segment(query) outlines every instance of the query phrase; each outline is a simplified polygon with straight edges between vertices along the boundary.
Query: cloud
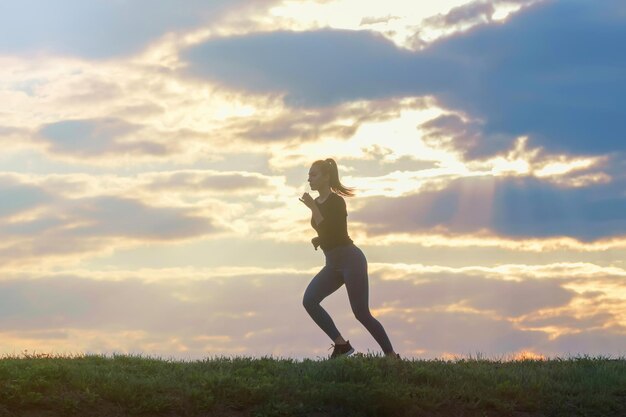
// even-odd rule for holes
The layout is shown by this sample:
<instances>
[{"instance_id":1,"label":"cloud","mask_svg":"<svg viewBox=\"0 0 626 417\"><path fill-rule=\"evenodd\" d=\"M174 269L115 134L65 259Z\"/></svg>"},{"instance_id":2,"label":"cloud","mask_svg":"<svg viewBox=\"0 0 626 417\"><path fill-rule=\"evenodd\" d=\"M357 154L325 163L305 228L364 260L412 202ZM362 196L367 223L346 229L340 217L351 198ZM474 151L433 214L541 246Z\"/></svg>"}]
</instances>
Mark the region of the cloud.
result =
<instances>
[{"instance_id":1,"label":"cloud","mask_svg":"<svg viewBox=\"0 0 626 417\"><path fill-rule=\"evenodd\" d=\"M299 143L313 143L326 137L348 140L365 124L395 120L405 109L424 109L425 103L420 100L388 100L348 103L329 108L323 107L295 113L279 100L266 97L234 94L223 90L212 91L219 86L203 86L177 79L168 71L161 73L153 68L106 63L98 66L89 63L59 60L53 63L65 69L58 77L32 73L24 60L19 61L5 71L7 75L24 72L30 77L38 75L46 80L33 96L20 95L16 111L10 114L0 114L0 119L7 119L0 131L0 139L13 147L18 146L43 153L56 160L103 166L143 163L187 163L227 157L246 151L263 157L274 150L267 146L295 145ZM180 87L180 92L173 94L168 86L173 83ZM45 63L37 60L36 67Z\"/></svg>"},{"instance_id":2,"label":"cloud","mask_svg":"<svg viewBox=\"0 0 626 417\"><path fill-rule=\"evenodd\" d=\"M233 353L240 345L249 353L259 354L272 352L279 341L264 338L263 329L270 328L284 337L292 328L293 319L306 320L306 313L301 306L301 294L306 284L303 275L285 274L272 276L245 275L196 280L181 279L150 283L141 278L119 280L115 279L94 280L64 275L25 279L0 281L1 294L0 321L5 332L11 331L25 338L36 338L39 331L53 332L39 337L39 351L53 344L55 338L65 339L70 334L78 330L101 334L109 332L129 332L142 335L139 340L126 339L120 342L124 351L143 347L145 354L185 354L174 347L164 353L159 349L174 337L197 357L212 353L206 346L224 344L224 353ZM79 340L78 349L90 344L90 339ZM151 342L161 345L148 350ZM291 315L285 315L285 311L292 311ZM106 351L100 346L97 351ZM275 301L268 304L270 298Z\"/></svg>"},{"instance_id":3,"label":"cloud","mask_svg":"<svg viewBox=\"0 0 626 417\"><path fill-rule=\"evenodd\" d=\"M535 327L544 327L553 326L571 329L575 331L584 331L592 329L605 327L606 323L615 319L613 314L606 312L602 312L600 313L592 314L580 318L565 314L556 316L530 318L526 319L522 322L524 326Z\"/></svg>"},{"instance_id":4,"label":"cloud","mask_svg":"<svg viewBox=\"0 0 626 417\"><path fill-rule=\"evenodd\" d=\"M400 19L400 17L398 16L386 15L388 16L372 16L364 17L361 19L360 26L367 25L371 25L383 23L387 23L393 20Z\"/></svg>"},{"instance_id":5,"label":"cloud","mask_svg":"<svg viewBox=\"0 0 626 417\"><path fill-rule=\"evenodd\" d=\"M30 129L13 127L14 126L4 126L0 125L0 144L2 144L4 150L7 154L12 151L24 149L29 147L30 140L32 133Z\"/></svg>"},{"instance_id":6,"label":"cloud","mask_svg":"<svg viewBox=\"0 0 626 417\"><path fill-rule=\"evenodd\" d=\"M475 1L464 5L453 8L447 13L442 15L437 15L427 19L424 23L428 25L434 25L442 27L456 25L477 20L491 20L495 10L495 2L489 1Z\"/></svg>"},{"instance_id":7,"label":"cloud","mask_svg":"<svg viewBox=\"0 0 626 417\"><path fill-rule=\"evenodd\" d=\"M9 141L11 140L14 135L24 134L24 130L22 129L17 128L8 126L0 126L0 140Z\"/></svg>"},{"instance_id":8,"label":"cloud","mask_svg":"<svg viewBox=\"0 0 626 417\"><path fill-rule=\"evenodd\" d=\"M3 197L0 201L0 221L7 217L24 212L39 208L50 202L54 198L45 190L35 186L25 184L21 184L8 176L0 176L0 193Z\"/></svg>"},{"instance_id":9,"label":"cloud","mask_svg":"<svg viewBox=\"0 0 626 417\"><path fill-rule=\"evenodd\" d=\"M424 133L423 140L431 146L459 152L469 158L481 156L484 156L481 150L485 148L485 143L489 142L489 150L496 153L505 151L510 148L514 139L511 135L497 134L487 138L484 129L484 122L473 120L465 120L457 114L446 114L437 117L425 123L420 126Z\"/></svg>"},{"instance_id":10,"label":"cloud","mask_svg":"<svg viewBox=\"0 0 626 417\"><path fill-rule=\"evenodd\" d=\"M86 61L55 58L27 60L15 57L0 75L4 75L12 86L20 84L20 79L38 79L39 84L31 96L13 91L6 97L0 90L0 97L16 104L15 112L0 114L0 141L4 140L9 145L43 153L37 158L48 157L55 163L65 162L103 167L161 163L182 165L194 162L201 164L224 157L236 164L243 149L263 160L287 144L289 149L297 149L297 143L312 144L330 138L347 143L362 127L377 123L396 121L410 111L426 111L427 101L418 99L373 101L342 103L334 107L321 107L295 113L278 98L233 93L215 85L204 85L177 78L175 73L150 65L133 65L129 63L105 62L97 65ZM55 70L49 73L43 69L47 64ZM411 127L411 134L418 135ZM171 89L176 84L176 93Z\"/></svg>"},{"instance_id":11,"label":"cloud","mask_svg":"<svg viewBox=\"0 0 626 417\"><path fill-rule=\"evenodd\" d=\"M626 344L626 328L622 327L614 327L614 328L590 330L590 331L568 334L558 337L545 348L550 349L550 353L557 353L566 352L575 356L580 355L589 355L594 356L598 355L618 357L622 357L626 356L626 351L624 347Z\"/></svg>"},{"instance_id":12,"label":"cloud","mask_svg":"<svg viewBox=\"0 0 626 417\"><path fill-rule=\"evenodd\" d=\"M270 178L259 174L250 173L224 172L213 171L209 172L201 171L178 171L180 172L154 175L149 175L150 182L144 187L151 191L175 190L187 192L206 191L206 190L232 193L237 192L257 192L271 187Z\"/></svg>"},{"instance_id":13,"label":"cloud","mask_svg":"<svg viewBox=\"0 0 626 417\"><path fill-rule=\"evenodd\" d=\"M442 189L422 191L418 194L396 198L371 198L361 210L350 214L352 219L366 224L368 233L376 235L390 233L437 231L444 231L461 234L487 232L512 238L536 237L541 238L567 236L583 241L590 241L626 235L626 200L619 192L623 187L623 183L615 183L574 188L564 188L530 177L509 178L503 177L473 177L453 180Z\"/></svg>"},{"instance_id":14,"label":"cloud","mask_svg":"<svg viewBox=\"0 0 626 417\"><path fill-rule=\"evenodd\" d=\"M563 288L561 283L555 280L543 281L529 279L518 281L507 281L500 279L489 279L478 276L435 274L429 274L425 281L423 276L406 276L401 280L394 280L385 285L394 288L394 307L399 308L405 307L409 308L417 306L421 308L427 308L461 303L465 306L485 312L490 311L504 318L512 318L528 314L538 310L553 308L568 305L577 293ZM412 277L416 282L411 283Z\"/></svg>"},{"instance_id":15,"label":"cloud","mask_svg":"<svg viewBox=\"0 0 626 417\"><path fill-rule=\"evenodd\" d=\"M235 272L222 275L190 269L133 271L98 273L93 277L65 274L34 276L5 276L0 282L0 323L5 341L9 332L12 338L9 347L19 350L35 345L38 351L47 351L74 341L72 349L109 353L113 350L182 357L201 357L216 353L257 355L279 354L294 357L311 357L328 355L326 337L306 313L301 303L303 293L312 276L308 273L257 269L255 273ZM371 297L370 306L388 331L397 351L407 357L420 350L425 352L422 356L432 358L447 353L463 355L479 351L489 355L503 355L529 348L544 354L580 351L593 340L587 334L614 341L603 349L598 343L593 352L608 354L620 351L618 328L600 329L601 314L587 327L574 323L581 332L580 336L560 338L552 342L547 331L522 329L512 318L550 310L555 318L563 316L563 328L569 328L570 311L559 312L559 308L574 304L576 292L564 288L572 279L505 281L485 278L479 275L403 274L399 279L387 280L374 271L370 276ZM343 333L348 336L360 352L379 351L379 347L352 315L344 286L322 303ZM474 311L452 311L464 300ZM610 277L604 277L606 282L614 282Z\"/></svg>"},{"instance_id":16,"label":"cloud","mask_svg":"<svg viewBox=\"0 0 626 417\"><path fill-rule=\"evenodd\" d=\"M604 2L601 7L582 1L567 2L556 2L535 6L517 15L505 24L482 27L465 36L458 36L439 43L425 53L433 59L445 59L452 57L451 63L456 63L463 72L459 82L453 82L447 92L439 97L443 106L459 109L474 117L484 120L481 141L472 147L475 155L485 154L500 150L504 137L530 136L530 146L540 146L552 153L599 154L625 150L620 135L626 128L622 102L626 88L621 75L626 67L626 59L623 54L617 53L619 42L626 35L625 16L617 12L622 5L616 1Z\"/></svg>"},{"instance_id":17,"label":"cloud","mask_svg":"<svg viewBox=\"0 0 626 417\"><path fill-rule=\"evenodd\" d=\"M38 135L49 147L51 152L61 154L77 156L98 157L108 154L133 153L163 156L170 152L167 146L158 143L154 141L122 141L127 137L136 134L142 127L132 124L120 119L105 118L103 119L79 120L69 120L56 122L42 126L38 131Z\"/></svg>"},{"instance_id":18,"label":"cloud","mask_svg":"<svg viewBox=\"0 0 626 417\"><path fill-rule=\"evenodd\" d=\"M90 58L104 58L135 53L147 45L169 32L194 29L215 21L225 14L244 6L245 2L238 0L214 0L210 2L198 0L187 0L183 8L176 0L161 0L157 2L146 0L136 0L129 2L98 0L86 2L78 0L60 0L53 3L43 0L25 0L19 1L3 2L0 14L0 54L20 54L39 51L82 56ZM256 2L255 8L270 2Z\"/></svg>"},{"instance_id":19,"label":"cloud","mask_svg":"<svg viewBox=\"0 0 626 417\"><path fill-rule=\"evenodd\" d=\"M152 239L161 240L178 239L193 236L198 236L215 231L208 220L194 215L178 208L168 207L151 207L135 199L113 196L101 196L92 198L87 198L76 201L67 201L64 205L72 212L73 221L79 224L66 233L68 237L86 238L96 236L126 237L133 239Z\"/></svg>"},{"instance_id":20,"label":"cloud","mask_svg":"<svg viewBox=\"0 0 626 417\"><path fill-rule=\"evenodd\" d=\"M332 105L347 101L431 95L445 108L464 113L468 119L483 121L476 144L469 149L473 156L492 154L522 135L529 135L531 147L542 146L547 152L593 155L626 150L621 134L626 130L625 104L626 90L626 54L619 53L621 42L626 36L626 17L618 0L596 3L577 0L565 2L546 2L530 6L502 24L490 24L435 42L423 51L412 52L398 48L384 37L365 31L322 30L313 32L274 32L208 40L183 52L181 57L188 62L187 74L231 87L257 93L283 94L287 103L293 106L314 107Z\"/></svg>"},{"instance_id":21,"label":"cloud","mask_svg":"<svg viewBox=\"0 0 626 417\"><path fill-rule=\"evenodd\" d=\"M517 9L529 6L543 0L476 0L451 9L446 13L438 14L425 19L415 28L416 32L410 37L409 42L416 49L426 47L433 32L438 33L442 33L437 37L440 39L444 36L449 36L460 31L465 31L477 25L489 23L493 23L497 20L498 14L502 11L501 6Z\"/></svg>"},{"instance_id":22,"label":"cloud","mask_svg":"<svg viewBox=\"0 0 626 417\"><path fill-rule=\"evenodd\" d=\"M0 261L5 265L58 256L71 256L104 250L117 246L144 241L170 241L205 236L222 230L213 217L198 214L192 209L187 207L155 206L121 195L98 195L81 198L71 198L47 193L44 187L24 183L9 177L1 177L0 184L3 198L0 204L0 233L5 237L0 252ZM211 213L209 216L219 217L219 213Z\"/></svg>"},{"instance_id":23,"label":"cloud","mask_svg":"<svg viewBox=\"0 0 626 417\"><path fill-rule=\"evenodd\" d=\"M286 142L313 142L325 137L332 137L344 139L350 139L363 124L388 120L398 116L403 109L411 107L417 109L426 105L416 100L404 103L393 100L374 101L342 104L332 107L320 107L295 112L290 109L284 109L277 115L273 115L267 118L252 117L234 118L227 127L235 136L252 142L263 143Z\"/></svg>"},{"instance_id":24,"label":"cloud","mask_svg":"<svg viewBox=\"0 0 626 417\"><path fill-rule=\"evenodd\" d=\"M437 353L437 357L445 352L454 352L464 356L480 352L489 357L515 352L531 346L547 343L548 336L545 332L521 330L505 320L495 319L487 315L481 314L454 312L433 312L427 311L420 314L415 323L407 329L411 333L421 335L421 341L416 347Z\"/></svg>"},{"instance_id":25,"label":"cloud","mask_svg":"<svg viewBox=\"0 0 626 417\"><path fill-rule=\"evenodd\" d=\"M365 31L333 30L321 30L314 32L290 32L282 31L213 39L183 51L182 58L190 63L184 74L256 93L277 93L286 95L286 102L292 105L318 106L365 99L389 98L398 95L406 95L406 80L420 75L421 71L414 64L412 54L396 47L381 35ZM426 88L421 88L422 92L426 93Z\"/></svg>"},{"instance_id":26,"label":"cloud","mask_svg":"<svg viewBox=\"0 0 626 417\"><path fill-rule=\"evenodd\" d=\"M489 1L473 1L473 2L452 8L445 14L439 14L423 20L419 29L413 37L414 42L419 43L425 43L421 38L421 32L428 30L443 30L457 26L473 25L481 23L491 22L496 9L495 2Z\"/></svg>"}]
</instances>

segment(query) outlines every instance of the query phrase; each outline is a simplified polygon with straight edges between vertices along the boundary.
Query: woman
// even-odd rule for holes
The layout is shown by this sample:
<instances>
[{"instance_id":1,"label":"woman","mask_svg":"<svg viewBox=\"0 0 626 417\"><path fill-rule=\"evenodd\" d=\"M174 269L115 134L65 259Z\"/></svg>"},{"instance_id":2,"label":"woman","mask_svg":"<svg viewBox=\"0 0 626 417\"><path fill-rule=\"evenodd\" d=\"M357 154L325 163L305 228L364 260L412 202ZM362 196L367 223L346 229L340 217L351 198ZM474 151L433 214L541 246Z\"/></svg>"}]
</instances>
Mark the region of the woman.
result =
<instances>
[{"instance_id":1,"label":"woman","mask_svg":"<svg viewBox=\"0 0 626 417\"><path fill-rule=\"evenodd\" d=\"M354 196L353 190L342 185L339 180L337 165L334 160L330 159L314 161L309 171L308 180L311 190L318 190L319 196L314 200L306 191L299 200L312 210L311 226L317 231L318 236L311 240L316 251L319 245L325 254L325 265L309 284L303 298L303 305L315 322L334 342L331 358L351 355L354 351L348 340L344 340L328 313L321 307L320 302L326 297L334 292L345 283L351 307L355 316L370 333L381 347L386 356L398 358L381 323L371 315L368 305L368 286L367 261L361 250L354 245L347 232L347 216L346 205L342 196Z\"/></svg>"}]
</instances>

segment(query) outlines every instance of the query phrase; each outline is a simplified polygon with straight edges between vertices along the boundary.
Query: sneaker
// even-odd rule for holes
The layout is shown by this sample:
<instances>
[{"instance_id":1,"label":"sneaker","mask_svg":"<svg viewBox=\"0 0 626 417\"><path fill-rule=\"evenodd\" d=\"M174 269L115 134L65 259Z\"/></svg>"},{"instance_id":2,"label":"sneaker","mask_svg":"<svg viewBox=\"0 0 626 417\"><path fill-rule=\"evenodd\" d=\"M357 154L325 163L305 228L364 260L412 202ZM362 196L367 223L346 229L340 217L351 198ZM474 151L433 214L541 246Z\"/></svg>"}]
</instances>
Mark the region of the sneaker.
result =
<instances>
[{"instance_id":1,"label":"sneaker","mask_svg":"<svg viewBox=\"0 0 626 417\"><path fill-rule=\"evenodd\" d=\"M351 355L354 351L354 349L347 340L345 344L332 344L331 348L335 347L330 357L334 358L342 356L347 356Z\"/></svg>"}]
</instances>

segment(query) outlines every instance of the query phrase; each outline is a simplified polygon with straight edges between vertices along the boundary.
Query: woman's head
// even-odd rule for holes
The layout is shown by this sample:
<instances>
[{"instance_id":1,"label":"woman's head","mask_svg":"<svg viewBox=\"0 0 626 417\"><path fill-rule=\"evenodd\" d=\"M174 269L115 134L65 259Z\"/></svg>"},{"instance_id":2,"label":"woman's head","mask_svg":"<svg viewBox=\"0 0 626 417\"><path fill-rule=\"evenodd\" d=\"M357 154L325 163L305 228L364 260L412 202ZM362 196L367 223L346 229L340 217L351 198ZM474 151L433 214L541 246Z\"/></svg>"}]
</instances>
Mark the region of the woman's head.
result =
<instances>
[{"instance_id":1,"label":"woman's head","mask_svg":"<svg viewBox=\"0 0 626 417\"><path fill-rule=\"evenodd\" d=\"M312 190L318 190L325 186L329 186L332 191L340 195L350 197L354 195L354 189L352 188L343 186L339 179L338 168L336 162L331 158L323 160L318 160L313 163L309 171L309 182Z\"/></svg>"}]
</instances>

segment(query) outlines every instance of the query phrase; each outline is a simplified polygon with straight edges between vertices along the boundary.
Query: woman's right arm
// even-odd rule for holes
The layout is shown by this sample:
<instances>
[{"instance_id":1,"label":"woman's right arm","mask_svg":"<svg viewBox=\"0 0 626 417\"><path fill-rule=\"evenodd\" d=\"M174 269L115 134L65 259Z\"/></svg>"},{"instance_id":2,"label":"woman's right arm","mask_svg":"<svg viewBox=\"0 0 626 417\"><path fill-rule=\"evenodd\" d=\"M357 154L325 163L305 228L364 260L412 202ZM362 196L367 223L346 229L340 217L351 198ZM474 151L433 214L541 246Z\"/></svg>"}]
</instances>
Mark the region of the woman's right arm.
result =
<instances>
[{"instance_id":1,"label":"woman's right arm","mask_svg":"<svg viewBox=\"0 0 626 417\"><path fill-rule=\"evenodd\" d=\"M319 225L324 219L324 218L320 211L318 206L315 203L311 208L313 219L315 221L316 225Z\"/></svg>"},{"instance_id":2,"label":"woman's right arm","mask_svg":"<svg viewBox=\"0 0 626 417\"><path fill-rule=\"evenodd\" d=\"M309 194L305 192L299 200L305 204L305 205L311 209L312 213L313 219L318 226L324 219L324 218L314 200Z\"/></svg>"}]
</instances>

